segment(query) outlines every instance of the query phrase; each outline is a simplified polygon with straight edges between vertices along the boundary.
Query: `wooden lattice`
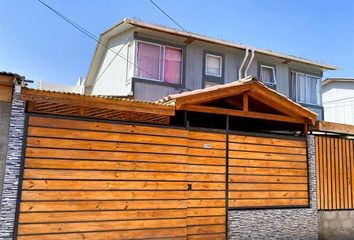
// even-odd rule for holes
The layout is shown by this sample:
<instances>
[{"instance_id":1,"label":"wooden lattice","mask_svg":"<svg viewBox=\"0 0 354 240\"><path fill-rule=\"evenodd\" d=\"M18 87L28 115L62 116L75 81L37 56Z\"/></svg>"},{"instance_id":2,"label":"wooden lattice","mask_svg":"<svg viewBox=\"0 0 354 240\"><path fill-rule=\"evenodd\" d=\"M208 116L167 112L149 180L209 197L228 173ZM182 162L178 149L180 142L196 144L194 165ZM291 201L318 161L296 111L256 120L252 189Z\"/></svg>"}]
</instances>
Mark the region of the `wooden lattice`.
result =
<instances>
[{"instance_id":1,"label":"wooden lattice","mask_svg":"<svg viewBox=\"0 0 354 240\"><path fill-rule=\"evenodd\" d=\"M29 112L58 115L71 116L85 117L89 118L102 119L123 121L142 122L162 124L169 124L169 116L147 113L128 111L122 111L111 109L83 107L70 105L66 104L62 104L46 102L30 102L28 110Z\"/></svg>"}]
</instances>

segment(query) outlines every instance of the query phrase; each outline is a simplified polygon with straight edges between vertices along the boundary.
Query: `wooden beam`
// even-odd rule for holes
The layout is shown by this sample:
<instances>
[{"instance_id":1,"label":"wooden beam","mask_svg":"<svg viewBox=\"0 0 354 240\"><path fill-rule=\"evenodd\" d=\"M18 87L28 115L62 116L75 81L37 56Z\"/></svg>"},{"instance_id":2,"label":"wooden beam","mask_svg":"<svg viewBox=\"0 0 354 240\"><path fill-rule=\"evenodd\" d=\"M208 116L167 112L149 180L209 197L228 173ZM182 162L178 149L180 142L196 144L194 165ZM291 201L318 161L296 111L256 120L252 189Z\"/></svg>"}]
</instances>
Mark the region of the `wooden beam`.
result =
<instances>
[{"instance_id":1,"label":"wooden beam","mask_svg":"<svg viewBox=\"0 0 354 240\"><path fill-rule=\"evenodd\" d=\"M7 103L11 102L12 98L12 86L2 85L0 85L0 102L7 102Z\"/></svg>"},{"instance_id":2,"label":"wooden beam","mask_svg":"<svg viewBox=\"0 0 354 240\"><path fill-rule=\"evenodd\" d=\"M248 112L248 104L249 106L248 102L249 104L248 97L248 93L244 93L243 96L243 110L244 112Z\"/></svg>"},{"instance_id":3,"label":"wooden beam","mask_svg":"<svg viewBox=\"0 0 354 240\"><path fill-rule=\"evenodd\" d=\"M344 124L337 123L331 122L321 121L317 121L315 125L311 127L311 130L314 131L319 131L326 132L343 134L354 135L354 125Z\"/></svg>"},{"instance_id":4,"label":"wooden beam","mask_svg":"<svg viewBox=\"0 0 354 240\"><path fill-rule=\"evenodd\" d=\"M242 109L243 107L243 103L241 102L239 102L232 98L228 98L224 100L225 102L229 104L238 108L238 109Z\"/></svg>"},{"instance_id":5,"label":"wooden beam","mask_svg":"<svg viewBox=\"0 0 354 240\"><path fill-rule=\"evenodd\" d=\"M305 124L309 122L306 119L298 117L283 116L281 115L263 113L253 112L248 112L237 110L221 108L204 106L194 105L184 105L179 109L188 111L199 112L215 114L228 115L241 117L252 118L267 120L275 121L288 122L301 124Z\"/></svg>"},{"instance_id":6,"label":"wooden beam","mask_svg":"<svg viewBox=\"0 0 354 240\"><path fill-rule=\"evenodd\" d=\"M14 76L10 75L12 76L6 75L0 75L0 85L8 86L11 87L13 86L13 82Z\"/></svg>"},{"instance_id":7,"label":"wooden beam","mask_svg":"<svg viewBox=\"0 0 354 240\"><path fill-rule=\"evenodd\" d=\"M253 96L257 96L263 100L261 101L267 101L264 99L272 99L273 104L272 106L276 109L280 111L286 111L291 112L297 116L301 115L302 116L308 118L313 125L315 124L317 116L318 115L314 113L296 104L295 104L289 99L274 92L273 92L266 88L262 85L258 83L254 85L255 91L256 92Z\"/></svg>"},{"instance_id":8,"label":"wooden beam","mask_svg":"<svg viewBox=\"0 0 354 240\"><path fill-rule=\"evenodd\" d=\"M44 102L53 103L66 104L74 106L96 108L109 109L123 111L127 111L148 113L160 115L171 116L175 116L175 110L174 106L170 106L126 100L109 99L105 98L73 94L59 93L44 91L34 90L32 89L22 88L21 99L27 101Z\"/></svg>"},{"instance_id":9,"label":"wooden beam","mask_svg":"<svg viewBox=\"0 0 354 240\"><path fill-rule=\"evenodd\" d=\"M249 84L239 85L228 88L224 88L208 91L198 93L190 95L188 95L178 98L175 99L176 103L176 110L180 110L180 107L185 104L191 104L206 103L215 100L232 96L235 96L251 89L251 83Z\"/></svg>"}]
</instances>

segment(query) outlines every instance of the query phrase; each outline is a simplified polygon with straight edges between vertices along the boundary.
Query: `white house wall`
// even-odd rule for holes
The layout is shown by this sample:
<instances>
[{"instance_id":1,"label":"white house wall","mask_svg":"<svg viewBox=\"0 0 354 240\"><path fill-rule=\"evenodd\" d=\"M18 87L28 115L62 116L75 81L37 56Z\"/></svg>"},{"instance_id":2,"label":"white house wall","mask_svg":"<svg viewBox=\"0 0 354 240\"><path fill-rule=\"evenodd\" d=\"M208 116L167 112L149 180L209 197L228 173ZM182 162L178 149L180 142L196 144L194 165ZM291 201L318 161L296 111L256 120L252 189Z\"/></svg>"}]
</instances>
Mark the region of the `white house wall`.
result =
<instances>
[{"instance_id":1,"label":"white house wall","mask_svg":"<svg viewBox=\"0 0 354 240\"><path fill-rule=\"evenodd\" d=\"M130 39L133 40L133 30L129 30L122 33L111 39L108 44L113 51L106 50L102 61L100 65L96 74L95 80L92 86L92 94L96 95L127 96L131 91L131 84L126 81L127 58L127 54L128 44L125 43ZM119 54L125 58L124 59L118 55L113 61L112 60L116 54L122 47L122 49ZM111 61L113 62L110 64Z\"/></svg>"},{"instance_id":2,"label":"white house wall","mask_svg":"<svg viewBox=\"0 0 354 240\"><path fill-rule=\"evenodd\" d=\"M323 87L323 93L322 97L323 99L324 113L324 117L325 121L335 122L340 123L346 124L350 124L354 125L354 82L331 82Z\"/></svg>"}]
</instances>

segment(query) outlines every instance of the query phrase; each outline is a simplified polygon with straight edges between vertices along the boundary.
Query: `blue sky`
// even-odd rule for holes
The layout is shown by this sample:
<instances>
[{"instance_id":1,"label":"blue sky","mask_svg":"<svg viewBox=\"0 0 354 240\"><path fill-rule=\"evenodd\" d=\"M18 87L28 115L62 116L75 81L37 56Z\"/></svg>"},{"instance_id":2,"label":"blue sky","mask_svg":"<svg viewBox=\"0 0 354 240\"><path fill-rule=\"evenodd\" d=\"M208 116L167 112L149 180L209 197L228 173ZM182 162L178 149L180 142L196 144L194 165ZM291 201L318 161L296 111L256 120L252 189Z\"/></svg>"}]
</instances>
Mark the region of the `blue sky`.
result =
<instances>
[{"instance_id":1,"label":"blue sky","mask_svg":"<svg viewBox=\"0 0 354 240\"><path fill-rule=\"evenodd\" d=\"M327 71L323 77L354 77L354 1L350 0L271 0L220 0L216 1L208 0L154 0L159 5L187 30L227 40L298 56L341 67L340 71ZM20 73L28 79L69 84L74 84L80 76L85 77L96 43L69 25L42 5L36 0L0 0L0 71L11 71ZM119 0L43 0L47 3L97 36L105 30L126 17L138 18L144 21L176 27L172 22L147 0L131 0L127 1Z\"/></svg>"}]
</instances>

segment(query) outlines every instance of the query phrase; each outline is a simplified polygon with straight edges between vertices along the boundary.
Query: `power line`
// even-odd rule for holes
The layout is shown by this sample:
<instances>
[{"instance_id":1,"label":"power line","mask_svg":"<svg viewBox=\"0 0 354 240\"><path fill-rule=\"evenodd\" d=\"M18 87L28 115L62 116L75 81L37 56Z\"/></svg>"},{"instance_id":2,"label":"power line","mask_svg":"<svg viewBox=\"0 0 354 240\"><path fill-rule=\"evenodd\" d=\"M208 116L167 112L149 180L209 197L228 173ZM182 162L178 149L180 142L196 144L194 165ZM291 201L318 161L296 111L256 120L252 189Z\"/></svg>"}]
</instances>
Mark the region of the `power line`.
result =
<instances>
[{"instance_id":1,"label":"power line","mask_svg":"<svg viewBox=\"0 0 354 240\"><path fill-rule=\"evenodd\" d=\"M179 27L184 31L187 32L189 32L185 29L176 21L170 16L161 8L152 0L148 0L157 8L166 16L172 21Z\"/></svg>"},{"instance_id":2,"label":"power line","mask_svg":"<svg viewBox=\"0 0 354 240\"><path fill-rule=\"evenodd\" d=\"M156 77L152 74L139 67L134 63L129 60L123 56L119 54L119 52L114 51L114 50L102 42L101 42L99 38L98 38L93 34L70 19L66 17L62 14L41 0L36 0L46 7L52 11L61 18L81 32L90 38L106 48L107 50L111 51L117 55L115 56L118 56L125 60L129 63L133 65L138 69L148 74L154 78Z\"/></svg>"}]
</instances>

